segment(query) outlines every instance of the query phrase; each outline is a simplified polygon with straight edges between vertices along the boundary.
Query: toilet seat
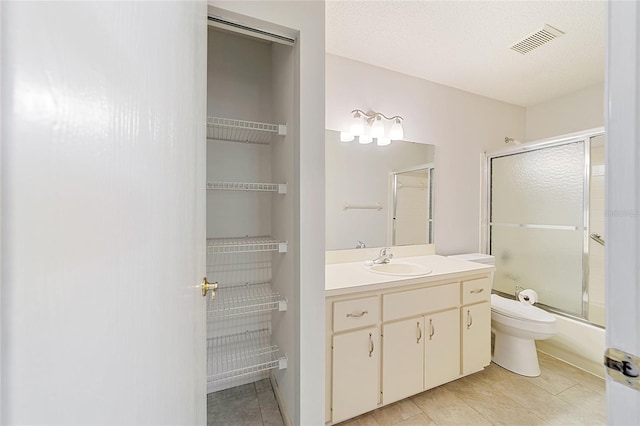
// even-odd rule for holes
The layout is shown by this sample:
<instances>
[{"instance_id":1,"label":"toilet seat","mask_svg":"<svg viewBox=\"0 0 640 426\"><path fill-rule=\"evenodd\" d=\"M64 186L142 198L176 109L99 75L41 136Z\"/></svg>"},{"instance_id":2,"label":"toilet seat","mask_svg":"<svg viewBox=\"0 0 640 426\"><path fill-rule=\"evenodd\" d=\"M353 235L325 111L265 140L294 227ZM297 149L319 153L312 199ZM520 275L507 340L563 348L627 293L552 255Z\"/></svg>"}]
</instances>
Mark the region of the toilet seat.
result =
<instances>
[{"instance_id":1,"label":"toilet seat","mask_svg":"<svg viewBox=\"0 0 640 426\"><path fill-rule=\"evenodd\" d=\"M492 293L491 298L491 310L494 312L507 317L523 321L543 323L555 323L557 319L553 315L539 308L519 301L507 299Z\"/></svg>"}]
</instances>

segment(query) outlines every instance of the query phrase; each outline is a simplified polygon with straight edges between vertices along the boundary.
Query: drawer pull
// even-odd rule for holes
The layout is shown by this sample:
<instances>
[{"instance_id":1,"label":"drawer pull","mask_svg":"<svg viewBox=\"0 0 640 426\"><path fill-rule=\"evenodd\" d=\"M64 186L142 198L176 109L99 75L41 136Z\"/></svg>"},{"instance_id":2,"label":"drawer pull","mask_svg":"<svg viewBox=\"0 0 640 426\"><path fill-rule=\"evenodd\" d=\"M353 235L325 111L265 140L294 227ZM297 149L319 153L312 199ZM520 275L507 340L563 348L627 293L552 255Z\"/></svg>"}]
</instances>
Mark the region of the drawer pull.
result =
<instances>
[{"instance_id":1,"label":"drawer pull","mask_svg":"<svg viewBox=\"0 0 640 426\"><path fill-rule=\"evenodd\" d=\"M469 328L471 327L473 322L472 317L469 309L467 312L467 329L471 329Z\"/></svg>"},{"instance_id":2,"label":"drawer pull","mask_svg":"<svg viewBox=\"0 0 640 426\"><path fill-rule=\"evenodd\" d=\"M433 325L432 319L430 319L430 331L429 340L432 340L432 338L435 334L435 327Z\"/></svg>"},{"instance_id":3,"label":"drawer pull","mask_svg":"<svg viewBox=\"0 0 640 426\"><path fill-rule=\"evenodd\" d=\"M422 331L420 327L420 323L418 321L417 324L417 330L418 334L416 343L419 343L422 337Z\"/></svg>"},{"instance_id":4,"label":"drawer pull","mask_svg":"<svg viewBox=\"0 0 640 426\"><path fill-rule=\"evenodd\" d=\"M369 357L372 357L372 354L374 350L374 344L372 338L372 333L369 333L369 342L370 344Z\"/></svg>"},{"instance_id":5,"label":"drawer pull","mask_svg":"<svg viewBox=\"0 0 640 426\"><path fill-rule=\"evenodd\" d=\"M362 317L367 314L368 314L368 311L364 310L366 311L362 311L359 313L352 313L346 314L346 317L353 317L358 318Z\"/></svg>"},{"instance_id":6,"label":"drawer pull","mask_svg":"<svg viewBox=\"0 0 640 426\"><path fill-rule=\"evenodd\" d=\"M475 289L470 291L471 294L478 294L483 292L484 290L484 288L478 288L480 289Z\"/></svg>"}]
</instances>

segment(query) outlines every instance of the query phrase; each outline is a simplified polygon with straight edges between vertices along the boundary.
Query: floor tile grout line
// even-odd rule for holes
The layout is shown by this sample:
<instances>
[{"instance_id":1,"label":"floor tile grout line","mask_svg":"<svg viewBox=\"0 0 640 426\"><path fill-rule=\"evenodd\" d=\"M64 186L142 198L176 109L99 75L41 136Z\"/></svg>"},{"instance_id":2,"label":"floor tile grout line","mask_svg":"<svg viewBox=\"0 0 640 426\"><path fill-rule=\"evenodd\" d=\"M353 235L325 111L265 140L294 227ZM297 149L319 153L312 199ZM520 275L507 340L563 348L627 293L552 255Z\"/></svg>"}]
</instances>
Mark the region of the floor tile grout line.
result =
<instances>
[{"instance_id":1,"label":"floor tile grout line","mask_svg":"<svg viewBox=\"0 0 640 426\"><path fill-rule=\"evenodd\" d=\"M262 420L262 425L264 426L265 421L262 409L262 406L258 397L258 391L256 383L258 382L254 382L253 385L254 385L255 395L258 405L258 409L260 414L261 422Z\"/></svg>"}]
</instances>

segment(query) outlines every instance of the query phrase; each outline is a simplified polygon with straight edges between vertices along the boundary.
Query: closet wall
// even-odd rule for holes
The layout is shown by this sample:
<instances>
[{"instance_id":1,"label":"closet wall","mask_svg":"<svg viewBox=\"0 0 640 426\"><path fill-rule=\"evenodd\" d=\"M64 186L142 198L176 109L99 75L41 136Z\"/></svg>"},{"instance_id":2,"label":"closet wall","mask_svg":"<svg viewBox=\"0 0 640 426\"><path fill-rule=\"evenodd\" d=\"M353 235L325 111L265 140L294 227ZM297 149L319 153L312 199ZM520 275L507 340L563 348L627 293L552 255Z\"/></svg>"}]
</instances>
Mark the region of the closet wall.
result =
<instances>
[{"instance_id":1,"label":"closet wall","mask_svg":"<svg viewBox=\"0 0 640 426\"><path fill-rule=\"evenodd\" d=\"M276 384L290 376L288 354L294 354L293 321L288 302L294 298L293 261L294 257L291 183L293 179L293 97L293 47L210 28L208 35L208 74L207 97L208 101L207 176L207 277L220 283L215 302L209 299L207 323L208 377L207 391L211 392L255 381L273 374ZM281 134L234 128L220 118L262 123L288 124L287 128L276 126Z\"/></svg>"}]
</instances>

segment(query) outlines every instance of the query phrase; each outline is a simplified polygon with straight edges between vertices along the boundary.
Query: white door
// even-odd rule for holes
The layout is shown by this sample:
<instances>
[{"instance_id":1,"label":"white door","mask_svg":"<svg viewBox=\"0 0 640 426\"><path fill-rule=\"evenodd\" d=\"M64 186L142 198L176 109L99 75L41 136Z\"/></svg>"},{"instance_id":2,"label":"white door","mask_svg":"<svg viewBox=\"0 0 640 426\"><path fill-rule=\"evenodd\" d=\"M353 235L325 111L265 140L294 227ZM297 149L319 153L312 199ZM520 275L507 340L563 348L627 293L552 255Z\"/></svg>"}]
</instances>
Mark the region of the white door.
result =
<instances>
[{"instance_id":1,"label":"white door","mask_svg":"<svg viewBox=\"0 0 640 426\"><path fill-rule=\"evenodd\" d=\"M606 126L608 140L606 146L606 241L606 342L608 348L617 348L640 357L640 174L640 130L638 126L640 113L640 2L608 2L607 79L606 109L607 113ZM607 423L613 425L640 425L640 392L632 389L607 378Z\"/></svg>"},{"instance_id":2,"label":"white door","mask_svg":"<svg viewBox=\"0 0 640 426\"><path fill-rule=\"evenodd\" d=\"M2 424L206 424L204 299L198 287L205 271L204 191L206 62L206 4L189 2L41 2L2 2L2 18L2 176Z\"/></svg>"}]
</instances>

